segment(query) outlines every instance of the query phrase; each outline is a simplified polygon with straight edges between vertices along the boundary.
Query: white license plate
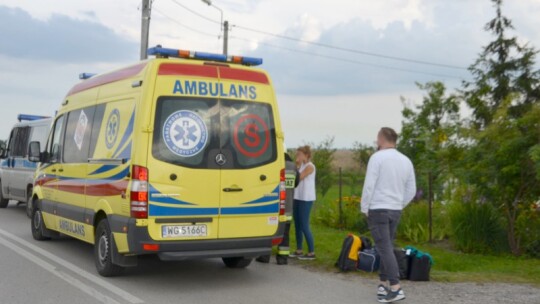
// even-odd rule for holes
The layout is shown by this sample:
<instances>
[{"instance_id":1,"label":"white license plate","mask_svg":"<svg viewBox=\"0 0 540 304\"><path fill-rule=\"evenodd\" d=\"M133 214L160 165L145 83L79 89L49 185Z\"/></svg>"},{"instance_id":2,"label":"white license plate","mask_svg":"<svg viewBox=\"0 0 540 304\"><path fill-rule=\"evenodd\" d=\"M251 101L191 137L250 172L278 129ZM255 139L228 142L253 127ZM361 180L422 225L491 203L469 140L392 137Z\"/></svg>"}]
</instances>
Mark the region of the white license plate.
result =
<instances>
[{"instance_id":1,"label":"white license plate","mask_svg":"<svg viewBox=\"0 0 540 304\"><path fill-rule=\"evenodd\" d=\"M207 225L163 225L162 228L162 238L187 237L207 237Z\"/></svg>"}]
</instances>

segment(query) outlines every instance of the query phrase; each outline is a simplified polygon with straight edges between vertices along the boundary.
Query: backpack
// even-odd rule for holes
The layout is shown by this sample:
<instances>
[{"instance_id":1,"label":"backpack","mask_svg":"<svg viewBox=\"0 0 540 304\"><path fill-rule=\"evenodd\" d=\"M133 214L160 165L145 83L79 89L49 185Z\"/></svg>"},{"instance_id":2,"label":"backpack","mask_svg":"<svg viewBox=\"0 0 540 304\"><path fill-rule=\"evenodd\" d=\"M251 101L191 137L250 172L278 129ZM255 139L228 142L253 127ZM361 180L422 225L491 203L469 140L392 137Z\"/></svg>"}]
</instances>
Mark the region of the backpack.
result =
<instances>
[{"instance_id":1,"label":"backpack","mask_svg":"<svg viewBox=\"0 0 540 304\"><path fill-rule=\"evenodd\" d=\"M371 249L373 248L371 239L365 236L360 236L361 242L361 246L360 251L367 250L367 249Z\"/></svg>"},{"instance_id":2,"label":"backpack","mask_svg":"<svg viewBox=\"0 0 540 304\"><path fill-rule=\"evenodd\" d=\"M335 265L337 267L344 272L353 270L357 270L358 260L358 253L362 246L362 242L361 238L353 234L349 234L344 240L342 246L341 252Z\"/></svg>"}]
</instances>

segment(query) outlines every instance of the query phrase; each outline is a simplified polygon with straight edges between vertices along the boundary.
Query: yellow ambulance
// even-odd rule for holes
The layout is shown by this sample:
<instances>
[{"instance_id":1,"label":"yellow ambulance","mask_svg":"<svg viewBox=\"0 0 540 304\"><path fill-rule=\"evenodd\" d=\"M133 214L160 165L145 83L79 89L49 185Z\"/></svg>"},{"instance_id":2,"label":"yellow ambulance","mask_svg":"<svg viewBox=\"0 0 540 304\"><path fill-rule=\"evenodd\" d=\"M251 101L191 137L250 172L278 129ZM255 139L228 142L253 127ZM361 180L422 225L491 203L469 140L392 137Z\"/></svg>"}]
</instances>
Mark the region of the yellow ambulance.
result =
<instances>
[{"instance_id":1,"label":"yellow ambulance","mask_svg":"<svg viewBox=\"0 0 540 304\"><path fill-rule=\"evenodd\" d=\"M169 261L191 258L222 258L227 267L242 268L249 265L253 257L270 253L272 246L281 242L285 218L285 170L283 135L272 83L266 71L252 67L263 63L260 58L230 56L157 47L147 50L154 58L102 75L81 74L82 81L69 91L55 118L46 146L42 148L38 142L30 142L30 160L40 162L34 182L31 229L35 240L49 239L60 233L93 244L96 269L103 276L118 275L124 267L136 266L138 255L157 254L161 260Z\"/></svg>"}]
</instances>

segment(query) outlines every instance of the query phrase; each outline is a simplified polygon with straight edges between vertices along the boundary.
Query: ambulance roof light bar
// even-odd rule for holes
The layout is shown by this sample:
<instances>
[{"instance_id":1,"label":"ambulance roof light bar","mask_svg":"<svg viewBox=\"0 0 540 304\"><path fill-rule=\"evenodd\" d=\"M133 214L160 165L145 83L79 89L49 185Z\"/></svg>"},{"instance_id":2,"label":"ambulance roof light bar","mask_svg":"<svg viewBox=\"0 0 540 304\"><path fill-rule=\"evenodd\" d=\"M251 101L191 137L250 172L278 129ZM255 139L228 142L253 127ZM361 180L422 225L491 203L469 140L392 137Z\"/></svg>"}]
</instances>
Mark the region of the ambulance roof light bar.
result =
<instances>
[{"instance_id":1,"label":"ambulance roof light bar","mask_svg":"<svg viewBox=\"0 0 540 304\"><path fill-rule=\"evenodd\" d=\"M81 80L85 80L90 78L98 74L94 73L80 73L79 75L79 79Z\"/></svg>"},{"instance_id":2,"label":"ambulance roof light bar","mask_svg":"<svg viewBox=\"0 0 540 304\"><path fill-rule=\"evenodd\" d=\"M49 118L51 117L47 116L32 115L26 114L19 114L17 117L18 121L20 122L24 120L27 121L32 121Z\"/></svg>"},{"instance_id":3,"label":"ambulance roof light bar","mask_svg":"<svg viewBox=\"0 0 540 304\"><path fill-rule=\"evenodd\" d=\"M148 49L147 54L152 55L158 57L171 57L202 60L211 61L240 64L248 66L255 66L263 64L263 59L261 58L238 56L228 56L221 54L209 53L175 49L163 48L159 45Z\"/></svg>"}]
</instances>

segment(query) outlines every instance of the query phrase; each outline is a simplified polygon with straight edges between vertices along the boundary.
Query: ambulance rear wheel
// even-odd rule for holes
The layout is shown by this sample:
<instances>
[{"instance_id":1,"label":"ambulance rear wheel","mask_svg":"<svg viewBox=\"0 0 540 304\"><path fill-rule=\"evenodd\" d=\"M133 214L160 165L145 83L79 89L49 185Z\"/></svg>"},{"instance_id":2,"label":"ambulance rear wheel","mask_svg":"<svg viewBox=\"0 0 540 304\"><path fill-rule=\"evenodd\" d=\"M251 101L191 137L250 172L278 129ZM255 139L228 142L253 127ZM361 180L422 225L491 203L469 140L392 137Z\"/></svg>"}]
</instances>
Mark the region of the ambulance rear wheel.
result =
<instances>
[{"instance_id":1,"label":"ambulance rear wheel","mask_svg":"<svg viewBox=\"0 0 540 304\"><path fill-rule=\"evenodd\" d=\"M225 265L229 268L245 268L251 264L252 260L253 259L249 259L241 257L224 257L222 259Z\"/></svg>"},{"instance_id":2,"label":"ambulance rear wheel","mask_svg":"<svg viewBox=\"0 0 540 304\"><path fill-rule=\"evenodd\" d=\"M5 198L4 197L2 193L2 185L0 181L0 208L6 208L8 206L9 200Z\"/></svg>"},{"instance_id":3,"label":"ambulance rear wheel","mask_svg":"<svg viewBox=\"0 0 540 304\"><path fill-rule=\"evenodd\" d=\"M49 231L45 226L42 213L40 209L36 207L33 210L31 221L32 233L33 238L40 241L45 240L49 240L50 238L51 237L45 236Z\"/></svg>"},{"instance_id":4,"label":"ambulance rear wheel","mask_svg":"<svg viewBox=\"0 0 540 304\"><path fill-rule=\"evenodd\" d=\"M124 268L112 263L112 252L113 248L112 243L113 242L111 230L107 220L104 219L99 222L96 230L94 248L94 255L96 268L99 274L105 277L110 277L119 275L123 270Z\"/></svg>"}]
</instances>

